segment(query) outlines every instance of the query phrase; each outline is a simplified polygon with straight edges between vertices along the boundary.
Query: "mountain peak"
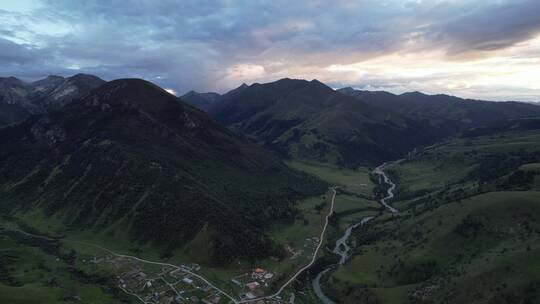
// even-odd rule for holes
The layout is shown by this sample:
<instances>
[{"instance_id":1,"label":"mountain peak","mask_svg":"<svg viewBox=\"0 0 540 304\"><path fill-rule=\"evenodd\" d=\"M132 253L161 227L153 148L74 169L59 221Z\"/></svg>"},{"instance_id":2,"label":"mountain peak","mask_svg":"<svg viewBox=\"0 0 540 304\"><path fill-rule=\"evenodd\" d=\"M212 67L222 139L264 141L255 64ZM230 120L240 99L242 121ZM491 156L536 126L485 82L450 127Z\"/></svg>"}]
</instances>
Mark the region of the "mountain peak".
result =
<instances>
[{"instance_id":1,"label":"mountain peak","mask_svg":"<svg viewBox=\"0 0 540 304\"><path fill-rule=\"evenodd\" d=\"M45 78L32 82L32 84L31 85L35 87L42 86L55 86L59 84L65 80L65 78L61 76L55 75L50 75Z\"/></svg>"},{"instance_id":2,"label":"mountain peak","mask_svg":"<svg viewBox=\"0 0 540 304\"><path fill-rule=\"evenodd\" d=\"M199 93L193 90L191 90L185 94L183 95L194 95L199 94Z\"/></svg>"},{"instance_id":3,"label":"mountain peak","mask_svg":"<svg viewBox=\"0 0 540 304\"><path fill-rule=\"evenodd\" d=\"M162 88L146 80L133 78L127 78L125 79L119 79L108 82L92 91L92 95L102 96L112 100L122 100L126 99L137 100L145 100L158 98L159 99L176 99L169 94Z\"/></svg>"},{"instance_id":4,"label":"mountain peak","mask_svg":"<svg viewBox=\"0 0 540 304\"><path fill-rule=\"evenodd\" d=\"M120 79L108 82L98 87L82 98L82 103L86 106L99 106L103 110L115 106L122 106L130 108L134 108L144 112L164 117L168 117L171 115L176 114L182 111L183 106L176 97L170 94L160 87L148 81L142 79L128 78L126 79Z\"/></svg>"},{"instance_id":5,"label":"mountain peak","mask_svg":"<svg viewBox=\"0 0 540 304\"><path fill-rule=\"evenodd\" d=\"M336 91L347 94L347 93L351 93L355 91L355 89L349 86L348 87L344 87L336 90Z\"/></svg>"},{"instance_id":6,"label":"mountain peak","mask_svg":"<svg viewBox=\"0 0 540 304\"><path fill-rule=\"evenodd\" d=\"M51 80L60 79L64 79L64 77L57 75L48 75L45 79Z\"/></svg>"},{"instance_id":7,"label":"mountain peak","mask_svg":"<svg viewBox=\"0 0 540 304\"><path fill-rule=\"evenodd\" d=\"M105 81L98 77L90 74L79 73L67 78L72 80L91 81L97 81L102 82L104 83Z\"/></svg>"},{"instance_id":8,"label":"mountain peak","mask_svg":"<svg viewBox=\"0 0 540 304\"><path fill-rule=\"evenodd\" d=\"M428 95L423 93L419 91L413 91L411 92L407 92L400 95L401 96L407 96L411 97L420 96L428 96Z\"/></svg>"},{"instance_id":9,"label":"mountain peak","mask_svg":"<svg viewBox=\"0 0 540 304\"><path fill-rule=\"evenodd\" d=\"M181 96L180 100L184 101L193 106L201 110L206 111L210 109L214 105L220 101L223 96L219 94L214 92L210 92L200 93L192 90L187 93Z\"/></svg>"},{"instance_id":10,"label":"mountain peak","mask_svg":"<svg viewBox=\"0 0 540 304\"><path fill-rule=\"evenodd\" d=\"M164 94L168 93L160 87L146 80L141 79L137 78L124 78L122 79L118 79L108 82L98 89L99 91L124 92L158 92L158 91Z\"/></svg>"}]
</instances>

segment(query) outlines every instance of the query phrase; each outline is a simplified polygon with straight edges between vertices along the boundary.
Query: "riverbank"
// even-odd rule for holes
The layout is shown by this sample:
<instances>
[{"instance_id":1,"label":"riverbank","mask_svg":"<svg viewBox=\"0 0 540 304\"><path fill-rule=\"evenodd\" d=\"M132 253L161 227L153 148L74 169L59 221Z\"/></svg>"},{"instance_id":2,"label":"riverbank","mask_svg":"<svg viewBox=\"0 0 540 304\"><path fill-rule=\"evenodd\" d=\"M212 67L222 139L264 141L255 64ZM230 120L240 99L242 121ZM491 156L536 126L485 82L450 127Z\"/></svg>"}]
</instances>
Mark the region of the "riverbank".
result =
<instances>
[{"instance_id":1,"label":"riverbank","mask_svg":"<svg viewBox=\"0 0 540 304\"><path fill-rule=\"evenodd\" d=\"M349 226L345 231L342 237L337 240L332 252L335 254L340 256L339 265L343 265L349 257L349 252L351 249L347 242L352 233L353 230L366 224L375 218L375 215L362 218L359 222ZM385 196L379 200L380 204L387 210L392 213L398 213L399 211L388 204L388 201L394 197L394 191L396 186L384 171L385 163L373 169L373 173L380 176L379 181L388 185L386 197ZM334 304L334 302L326 296L322 290L320 281L323 275L332 270L332 265L319 273L312 282L312 286L317 297L324 304Z\"/></svg>"}]
</instances>

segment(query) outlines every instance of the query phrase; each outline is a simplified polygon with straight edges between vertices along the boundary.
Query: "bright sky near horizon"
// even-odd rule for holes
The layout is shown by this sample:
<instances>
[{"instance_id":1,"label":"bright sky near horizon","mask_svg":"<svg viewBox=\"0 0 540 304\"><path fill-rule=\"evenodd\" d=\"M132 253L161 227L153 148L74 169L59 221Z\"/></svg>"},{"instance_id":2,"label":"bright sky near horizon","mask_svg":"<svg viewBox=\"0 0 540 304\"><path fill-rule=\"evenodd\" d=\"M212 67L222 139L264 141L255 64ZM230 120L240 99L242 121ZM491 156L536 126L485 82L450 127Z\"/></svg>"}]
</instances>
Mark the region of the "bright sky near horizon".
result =
<instances>
[{"instance_id":1,"label":"bright sky near horizon","mask_svg":"<svg viewBox=\"0 0 540 304\"><path fill-rule=\"evenodd\" d=\"M359 89L383 90L399 93L418 90L428 93L443 93L473 98L496 100L540 100L540 0L419 0L299 1L167 0L81 1L59 0L5 0L0 2L0 76L16 76L28 80L41 78L50 74L69 75L82 72L96 75L108 80L123 77L141 77L181 94L189 90L222 92L244 83L265 82L285 77L294 78L318 79L333 87L351 86Z\"/></svg>"}]
</instances>

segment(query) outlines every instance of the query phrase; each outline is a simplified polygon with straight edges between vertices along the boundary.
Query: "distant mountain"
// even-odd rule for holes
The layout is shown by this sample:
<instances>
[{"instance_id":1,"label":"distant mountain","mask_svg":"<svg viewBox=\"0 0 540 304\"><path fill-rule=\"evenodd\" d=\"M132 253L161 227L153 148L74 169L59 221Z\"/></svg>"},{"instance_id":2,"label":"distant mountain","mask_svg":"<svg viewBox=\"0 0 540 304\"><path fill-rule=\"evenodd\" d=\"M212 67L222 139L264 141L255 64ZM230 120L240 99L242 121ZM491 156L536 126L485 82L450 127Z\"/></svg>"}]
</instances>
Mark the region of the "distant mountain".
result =
<instances>
[{"instance_id":1,"label":"distant mountain","mask_svg":"<svg viewBox=\"0 0 540 304\"><path fill-rule=\"evenodd\" d=\"M356 98L361 101L381 108L387 111L392 111L400 114L423 119L427 119L437 126L443 127L445 133L452 134L471 127L476 127L496 121L521 118L540 117L540 107L536 107L530 104L518 102L495 102L458 98L458 97L441 94L435 95L429 95L418 92L413 92L397 95L386 92L378 91L371 91L355 90L351 88L344 88L337 91Z\"/></svg>"},{"instance_id":2,"label":"distant mountain","mask_svg":"<svg viewBox=\"0 0 540 304\"><path fill-rule=\"evenodd\" d=\"M437 130L431 128L428 122L384 110L336 91L316 80L311 81L291 79L282 79L275 82L245 86L231 94L224 95L221 101L209 109L209 114L217 120L237 132L247 136L285 156L333 162L345 166L353 167L363 164L372 164L398 157L416 146L433 141L438 135Z\"/></svg>"},{"instance_id":3,"label":"distant mountain","mask_svg":"<svg viewBox=\"0 0 540 304\"><path fill-rule=\"evenodd\" d=\"M214 92L200 93L193 91L191 91L180 97L181 100L197 108L206 112L217 105L221 101L226 98L230 98L238 94L249 86L244 83L236 88L222 95Z\"/></svg>"},{"instance_id":4,"label":"distant mountain","mask_svg":"<svg viewBox=\"0 0 540 304\"><path fill-rule=\"evenodd\" d=\"M59 76L48 76L47 78L30 83L24 82L14 77L0 78L0 111L0 125L12 123L28 117L31 114L36 114L59 109L74 99L105 83L105 81L95 76L83 74L78 74L71 77L66 78Z\"/></svg>"},{"instance_id":5,"label":"distant mountain","mask_svg":"<svg viewBox=\"0 0 540 304\"><path fill-rule=\"evenodd\" d=\"M184 103L152 83L136 79L123 79L106 83L60 110L32 117L20 124L0 129L0 210L10 213L42 210L48 215L59 215L69 228L104 231L113 225L127 228L134 239L166 248L176 248L184 246L203 233L212 263L225 264L239 257L248 258L266 257L276 252L273 243L263 231L269 223L294 217L296 213L294 203L297 199L325 192L328 186L316 179L288 168L273 156L259 147L238 137L212 120L204 113Z\"/></svg>"},{"instance_id":6,"label":"distant mountain","mask_svg":"<svg viewBox=\"0 0 540 304\"><path fill-rule=\"evenodd\" d=\"M204 93L200 93L193 91L191 91L180 97L181 100L201 110L206 111L221 99L221 95L217 93L212 92Z\"/></svg>"}]
</instances>

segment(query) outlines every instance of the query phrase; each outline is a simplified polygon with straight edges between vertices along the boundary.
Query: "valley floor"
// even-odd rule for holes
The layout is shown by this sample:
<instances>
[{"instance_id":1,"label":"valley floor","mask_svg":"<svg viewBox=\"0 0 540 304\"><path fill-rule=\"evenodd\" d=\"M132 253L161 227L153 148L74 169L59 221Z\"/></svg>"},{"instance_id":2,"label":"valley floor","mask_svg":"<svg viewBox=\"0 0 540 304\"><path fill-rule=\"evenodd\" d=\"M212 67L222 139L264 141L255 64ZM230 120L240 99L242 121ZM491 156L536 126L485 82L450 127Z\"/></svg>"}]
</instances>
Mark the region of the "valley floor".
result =
<instances>
[{"instance_id":1,"label":"valley floor","mask_svg":"<svg viewBox=\"0 0 540 304\"><path fill-rule=\"evenodd\" d=\"M333 188L325 197L310 199L299 203L302 216L292 225L279 225L272 229L271 233L278 242L282 242L290 252L290 256L281 262L272 260L257 261L258 268L264 267L263 277L259 277L258 271L245 262L239 261L238 265L225 269L215 269L208 267L202 267L179 254L168 258L169 262L154 262L164 257L155 258L150 248L138 247L130 254L121 254L116 252L126 252L128 243L117 243L113 245L110 236L71 232L61 237L50 237L45 234L57 235L55 221L36 214L30 215L26 214L21 217L2 221L2 232L9 235L19 244L23 241L33 242L37 240L36 250L43 250L49 246L54 246L57 252L47 258L60 260L68 258L62 257L63 251L71 253L71 270L97 277L102 284L89 284L95 289L115 289L115 294L111 298L118 296L120 291L134 298L135 302L156 303L188 302L198 299L216 303L249 303L263 300L266 303L282 302L281 295L291 294L290 285L315 262L324 242L330 217L334 211L334 200L337 193ZM23 288L29 284L18 282L7 286L18 285ZM75 290L74 300L79 300L83 297ZM45 286L51 295L56 286ZM254 283L257 288L249 291L246 286ZM92 298L85 296L83 302L93 303ZM61 270L56 269L50 276L61 274ZM26 272L33 274L36 269L27 269ZM26 296L22 294L21 301L25 301ZM33 223L33 227L28 226L29 221ZM40 284L44 282L31 282Z\"/></svg>"},{"instance_id":2,"label":"valley floor","mask_svg":"<svg viewBox=\"0 0 540 304\"><path fill-rule=\"evenodd\" d=\"M424 150L412 158L391 163L386 167L391 179L397 181L396 198L389 203L401 212L382 215L353 232L350 240L353 256L348 262L325 273L320 279L323 293L335 303L535 303L540 302L540 265L537 260L540 255L540 171L538 165L540 134L536 132L520 133L456 139L444 144Z\"/></svg>"},{"instance_id":3,"label":"valley floor","mask_svg":"<svg viewBox=\"0 0 540 304\"><path fill-rule=\"evenodd\" d=\"M536 303L540 298L540 169L540 161L534 158L540 154L540 134L532 132L455 140L422 150L411 158L389 163L381 171L374 168L343 169L329 165L297 160L287 163L290 167L316 175L336 188L325 195L304 200L297 204L299 215L292 222L276 224L267 233L287 250L286 258L236 262L228 268L213 268L201 262L193 253L203 252L205 244L204 232L184 248L168 254L147 246L130 243L122 227L115 227L115 233L94 234L87 232L59 230L57 222L37 214L2 219L0 234L0 269L4 275L0 281L0 302L19 303L168 303L204 300L209 303L250 302L254 298L270 303L469 303Z\"/></svg>"}]
</instances>

